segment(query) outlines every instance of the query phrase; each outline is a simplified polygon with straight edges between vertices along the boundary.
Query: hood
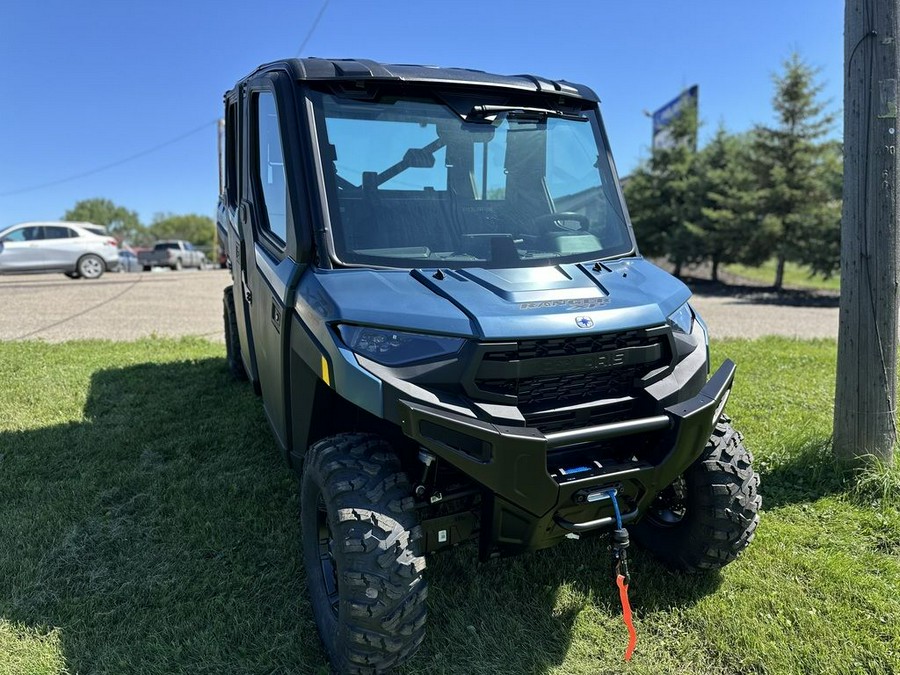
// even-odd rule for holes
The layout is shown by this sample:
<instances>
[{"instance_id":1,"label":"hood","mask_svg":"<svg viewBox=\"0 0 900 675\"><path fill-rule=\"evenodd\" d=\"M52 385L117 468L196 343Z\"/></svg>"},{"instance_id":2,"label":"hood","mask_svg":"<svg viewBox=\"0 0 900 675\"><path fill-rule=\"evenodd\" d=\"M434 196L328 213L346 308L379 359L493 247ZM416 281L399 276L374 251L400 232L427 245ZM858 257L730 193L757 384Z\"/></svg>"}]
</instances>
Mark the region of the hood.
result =
<instances>
[{"instance_id":1,"label":"hood","mask_svg":"<svg viewBox=\"0 0 900 675\"><path fill-rule=\"evenodd\" d=\"M306 298L328 322L342 322L492 340L550 337L585 332L604 333L663 324L668 316L691 297L691 293L684 284L642 258L632 258L600 264L575 264L530 268L498 269L470 268L465 269L367 270L363 269L319 271L301 281L300 295Z\"/></svg>"}]
</instances>

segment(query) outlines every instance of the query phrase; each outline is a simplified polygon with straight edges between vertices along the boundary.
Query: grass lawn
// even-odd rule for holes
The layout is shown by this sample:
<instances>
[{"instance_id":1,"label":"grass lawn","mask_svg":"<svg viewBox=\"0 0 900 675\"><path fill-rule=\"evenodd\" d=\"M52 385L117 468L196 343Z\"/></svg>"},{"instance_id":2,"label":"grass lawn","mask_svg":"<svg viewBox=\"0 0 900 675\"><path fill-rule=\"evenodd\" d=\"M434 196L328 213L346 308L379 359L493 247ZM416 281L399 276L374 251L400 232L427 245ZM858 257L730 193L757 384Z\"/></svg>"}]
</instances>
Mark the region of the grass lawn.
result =
<instances>
[{"instance_id":1,"label":"grass lawn","mask_svg":"<svg viewBox=\"0 0 900 675\"><path fill-rule=\"evenodd\" d=\"M811 277L808 269L795 263L787 262L785 266L784 277L784 287L790 288L840 291L840 275L836 274L828 279L823 279L817 276ZM734 264L723 266L724 271L748 279L766 283L771 286L774 282L777 262L773 259L757 267Z\"/></svg>"},{"instance_id":2,"label":"grass lawn","mask_svg":"<svg viewBox=\"0 0 900 675\"><path fill-rule=\"evenodd\" d=\"M300 562L295 481L273 447L260 402L248 388L227 379L222 346L196 340L148 340L135 343L0 343L0 647L0 674L328 673L308 607ZM900 504L851 494L833 471L828 457L835 343L767 340L721 342L712 349L715 363L727 356L739 362L738 380L728 408L753 451L762 477L763 519L752 547L719 575L695 577L670 574L638 550L634 551L632 597L639 639L633 662L622 663L626 635L611 582L605 538L574 542L529 556L479 565L470 547L429 561L429 634L420 653L401 673L552 673L557 675L611 673L900 673Z\"/></svg>"}]
</instances>

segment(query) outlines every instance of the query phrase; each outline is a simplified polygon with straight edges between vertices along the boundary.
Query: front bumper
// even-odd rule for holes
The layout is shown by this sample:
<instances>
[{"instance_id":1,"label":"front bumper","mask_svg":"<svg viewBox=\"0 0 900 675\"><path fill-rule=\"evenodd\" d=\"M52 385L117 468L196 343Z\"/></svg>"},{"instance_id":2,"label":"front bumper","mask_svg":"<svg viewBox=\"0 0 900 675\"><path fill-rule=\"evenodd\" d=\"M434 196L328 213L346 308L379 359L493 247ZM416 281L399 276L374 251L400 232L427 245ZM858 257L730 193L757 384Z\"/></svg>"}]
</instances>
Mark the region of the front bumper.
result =
<instances>
[{"instance_id":1,"label":"front bumper","mask_svg":"<svg viewBox=\"0 0 900 675\"><path fill-rule=\"evenodd\" d=\"M645 513L655 496L699 457L725 404L734 379L735 364L727 359L695 397L665 408L655 415L643 418L545 434L534 428L495 425L406 400L400 400L401 427L406 435L442 459L464 472L484 488L481 524L481 551L483 558L493 552L513 553L550 546L569 532L586 532L608 528L615 522L610 500L587 500L588 496L605 489L617 488L624 523L634 522ZM564 466L571 453L611 440L620 440L652 433L656 451L641 457L588 462L578 466Z\"/></svg>"}]
</instances>

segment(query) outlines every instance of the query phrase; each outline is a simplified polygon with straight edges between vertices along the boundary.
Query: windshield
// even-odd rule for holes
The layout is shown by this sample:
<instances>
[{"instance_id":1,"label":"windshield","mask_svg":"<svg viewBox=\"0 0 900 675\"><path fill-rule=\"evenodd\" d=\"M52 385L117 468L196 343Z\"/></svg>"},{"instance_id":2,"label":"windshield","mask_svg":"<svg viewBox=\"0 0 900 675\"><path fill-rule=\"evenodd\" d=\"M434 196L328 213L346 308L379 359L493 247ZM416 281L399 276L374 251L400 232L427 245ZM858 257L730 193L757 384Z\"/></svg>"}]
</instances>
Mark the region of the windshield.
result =
<instances>
[{"instance_id":1,"label":"windshield","mask_svg":"<svg viewBox=\"0 0 900 675\"><path fill-rule=\"evenodd\" d=\"M495 105L496 101L457 97L452 108L436 100L385 96L366 101L328 93L314 93L327 190L332 242L336 256L342 263L402 267L517 267L593 260L631 252L632 244L603 141L595 109L560 112L529 99L523 106Z\"/></svg>"}]
</instances>

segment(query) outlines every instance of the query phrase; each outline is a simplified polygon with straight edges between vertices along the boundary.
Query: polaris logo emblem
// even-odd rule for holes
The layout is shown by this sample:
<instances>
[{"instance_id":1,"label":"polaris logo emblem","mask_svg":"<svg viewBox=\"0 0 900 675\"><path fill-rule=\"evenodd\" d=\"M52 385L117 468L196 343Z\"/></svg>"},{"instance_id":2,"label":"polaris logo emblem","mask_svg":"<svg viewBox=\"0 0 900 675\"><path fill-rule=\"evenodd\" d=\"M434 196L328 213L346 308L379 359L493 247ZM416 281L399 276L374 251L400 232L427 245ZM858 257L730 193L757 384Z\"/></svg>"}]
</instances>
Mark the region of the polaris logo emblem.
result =
<instances>
[{"instance_id":1,"label":"polaris logo emblem","mask_svg":"<svg viewBox=\"0 0 900 675\"><path fill-rule=\"evenodd\" d=\"M592 319L587 316L579 316L575 318L575 320L577 326L582 329L587 329L593 327L594 323Z\"/></svg>"}]
</instances>

